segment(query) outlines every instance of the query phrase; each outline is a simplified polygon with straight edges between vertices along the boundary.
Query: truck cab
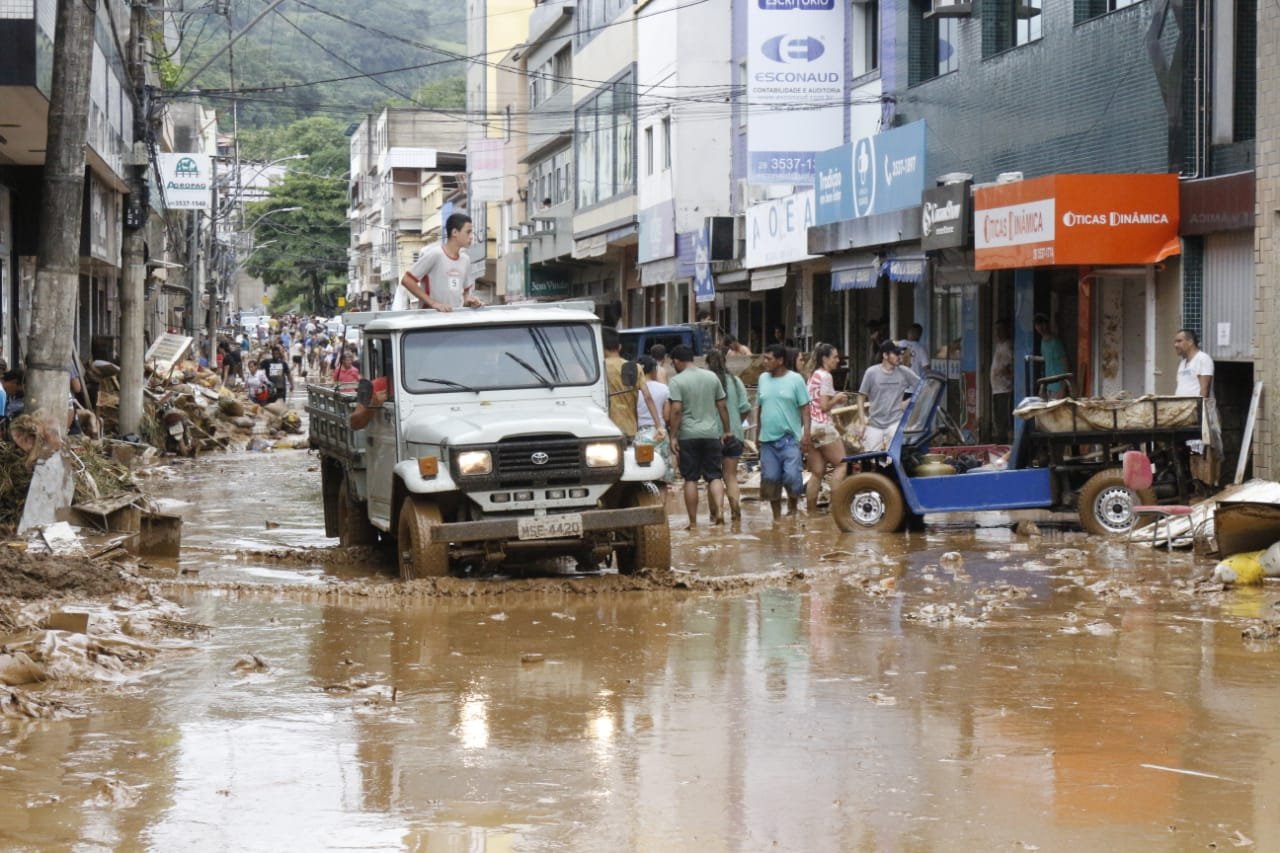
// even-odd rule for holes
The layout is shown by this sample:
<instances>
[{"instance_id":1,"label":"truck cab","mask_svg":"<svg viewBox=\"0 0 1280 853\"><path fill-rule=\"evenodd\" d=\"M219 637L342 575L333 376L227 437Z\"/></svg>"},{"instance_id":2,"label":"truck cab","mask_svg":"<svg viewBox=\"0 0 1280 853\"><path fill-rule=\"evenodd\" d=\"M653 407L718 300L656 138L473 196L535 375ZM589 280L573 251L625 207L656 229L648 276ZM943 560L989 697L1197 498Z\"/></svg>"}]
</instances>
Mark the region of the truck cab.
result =
<instances>
[{"instance_id":1,"label":"truck cab","mask_svg":"<svg viewBox=\"0 0 1280 853\"><path fill-rule=\"evenodd\" d=\"M443 313L428 310L350 314L344 319L362 332L362 375L384 390L387 398L363 430L343 432L341 422L356 401L335 398L336 389L318 389L311 399L312 431L322 455L327 531L349 545L383 537L395 539L401 576L408 578L444 574L461 564L495 566L509 559L572 556L584 568L612 559L623 573L670 566L670 549L664 497L659 485L666 467L651 447L632 447L608 417L599 318L573 306L493 306Z\"/></svg>"}]
</instances>

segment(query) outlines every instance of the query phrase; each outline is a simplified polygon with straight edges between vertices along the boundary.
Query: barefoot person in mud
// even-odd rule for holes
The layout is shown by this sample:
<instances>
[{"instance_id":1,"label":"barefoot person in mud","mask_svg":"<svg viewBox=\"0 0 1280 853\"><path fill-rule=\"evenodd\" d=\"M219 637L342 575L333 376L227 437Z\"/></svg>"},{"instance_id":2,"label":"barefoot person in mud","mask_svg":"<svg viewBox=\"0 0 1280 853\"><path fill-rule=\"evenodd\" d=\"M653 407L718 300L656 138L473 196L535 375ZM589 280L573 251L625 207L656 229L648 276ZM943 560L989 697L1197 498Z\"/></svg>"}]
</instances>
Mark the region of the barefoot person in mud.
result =
<instances>
[{"instance_id":1,"label":"barefoot person in mud","mask_svg":"<svg viewBox=\"0 0 1280 853\"><path fill-rule=\"evenodd\" d=\"M786 488L790 514L796 514L799 497L803 491L803 455L811 449L810 398L805 381L800 374L788 368L788 350L781 344L771 344L763 354L764 371L758 379L756 421L759 427L761 474L760 498L769 502L775 522L781 515L782 490Z\"/></svg>"},{"instance_id":2,"label":"barefoot person in mud","mask_svg":"<svg viewBox=\"0 0 1280 853\"><path fill-rule=\"evenodd\" d=\"M676 373L668 382L670 409L670 444L673 455L677 458L684 483L684 497L690 528L695 526L699 500L698 481L703 478L707 484L711 524L723 523L724 485L723 481L722 446L733 438L727 406L725 390L714 373L694 365L692 349L685 345L677 345L670 354Z\"/></svg>"}]
</instances>

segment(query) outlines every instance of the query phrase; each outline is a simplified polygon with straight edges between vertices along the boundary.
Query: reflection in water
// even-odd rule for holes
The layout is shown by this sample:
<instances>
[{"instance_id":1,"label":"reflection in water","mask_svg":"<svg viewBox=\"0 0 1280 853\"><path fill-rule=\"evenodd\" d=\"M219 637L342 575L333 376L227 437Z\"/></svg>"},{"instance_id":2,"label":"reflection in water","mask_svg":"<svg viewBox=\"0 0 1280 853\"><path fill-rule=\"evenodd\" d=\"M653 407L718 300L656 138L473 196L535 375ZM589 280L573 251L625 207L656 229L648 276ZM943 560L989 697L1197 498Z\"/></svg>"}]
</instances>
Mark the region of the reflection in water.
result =
<instances>
[{"instance_id":1,"label":"reflection in water","mask_svg":"<svg viewBox=\"0 0 1280 853\"><path fill-rule=\"evenodd\" d=\"M485 749L489 742L487 699L482 695L473 692L462 696L459 714L458 737L464 749Z\"/></svg>"}]
</instances>

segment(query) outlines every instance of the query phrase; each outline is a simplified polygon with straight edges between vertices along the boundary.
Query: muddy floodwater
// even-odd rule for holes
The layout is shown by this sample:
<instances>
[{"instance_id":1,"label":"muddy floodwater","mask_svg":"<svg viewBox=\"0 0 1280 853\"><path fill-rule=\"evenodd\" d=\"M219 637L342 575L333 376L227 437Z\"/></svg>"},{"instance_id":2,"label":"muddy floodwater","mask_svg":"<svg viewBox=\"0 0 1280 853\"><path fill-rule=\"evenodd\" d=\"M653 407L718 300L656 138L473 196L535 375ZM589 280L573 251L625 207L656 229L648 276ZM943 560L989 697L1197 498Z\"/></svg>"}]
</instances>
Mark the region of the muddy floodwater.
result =
<instances>
[{"instance_id":1,"label":"muddy floodwater","mask_svg":"<svg viewBox=\"0 0 1280 853\"><path fill-rule=\"evenodd\" d=\"M447 588L399 585L374 554L359 560L287 556L281 549L324 546L315 457L296 451L211 457L158 473L149 488L186 519L180 573L161 590L208 630L140 676L87 691L88 716L0 728L0 848L23 850L589 850L702 851L1280 849L1280 644L1240 634L1276 617L1277 587L1219 591L1194 586L1212 560L1115 544L1061 529L1022 539L1006 528L938 530L881 536L840 535L827 515L773 523L752 503L740 528L674 533L676 571L645 590L620 590L615 576L465 580Z\"/></svg>"}]
</instances>

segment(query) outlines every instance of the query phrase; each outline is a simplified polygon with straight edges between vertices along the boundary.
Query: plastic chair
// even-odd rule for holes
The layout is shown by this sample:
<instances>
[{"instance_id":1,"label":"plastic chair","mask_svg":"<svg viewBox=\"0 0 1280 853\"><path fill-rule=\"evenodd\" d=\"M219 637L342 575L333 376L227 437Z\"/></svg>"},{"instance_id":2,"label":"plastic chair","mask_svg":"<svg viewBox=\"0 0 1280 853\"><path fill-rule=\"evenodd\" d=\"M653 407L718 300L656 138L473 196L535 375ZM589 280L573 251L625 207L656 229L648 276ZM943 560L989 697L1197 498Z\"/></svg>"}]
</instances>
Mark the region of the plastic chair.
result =
<instances>
[{"instance_id":1,"label":"plastic chair","mask_svg":"<svg viewBox=\"0 0 1280 853\"><path fill-rule=\"evenodd\" d=\"M1153 464L1145 452L1137 449L1124 452L1122 459L1122 472L1124 485L1135 492L1151 488L1154 480ZM1131 508L1135 516L1148 515L1156 515L1165 520L1166 544L1167 551L1171 551L1174 537L1169 530L1168 520L1172 517L1190 516L1194 509L1188 505L1155 505L1137 504ZM1152 525L1152 543L1154 547L1158 537L1159 523ZM1191 534L1194 540L1194 526Z\"/></svg>"}]
</instances>

